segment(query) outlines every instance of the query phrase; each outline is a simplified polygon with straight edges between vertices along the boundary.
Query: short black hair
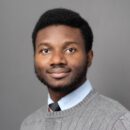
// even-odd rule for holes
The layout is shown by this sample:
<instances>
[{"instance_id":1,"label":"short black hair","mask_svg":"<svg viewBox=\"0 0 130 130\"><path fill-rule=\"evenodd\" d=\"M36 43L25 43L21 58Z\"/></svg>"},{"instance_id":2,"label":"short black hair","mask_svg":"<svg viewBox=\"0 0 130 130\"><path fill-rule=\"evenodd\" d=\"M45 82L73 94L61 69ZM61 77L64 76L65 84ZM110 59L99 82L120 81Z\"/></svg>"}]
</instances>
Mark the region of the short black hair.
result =
<instances>
[{"instance_id":1,"label":"short black hair","mask_svg":"<svg viewBox=\"0 0 130 130\"><path fill-rule=\"evenodd\" d=\"M66 25L72 27L81 29L80 30L82 35L85 42L85 48L87 52L92 49L93 37L93 33L87 21L82 18L78 13L73 11L69 9L61 8L54 8L56 9L51 9L42 14L40 18L36 24L33 31L32 35L32 39L34 50L35 52L35 43L37 35L38 32L42 29L48 26L53 25Z\"/></svg>"}]
</instances>

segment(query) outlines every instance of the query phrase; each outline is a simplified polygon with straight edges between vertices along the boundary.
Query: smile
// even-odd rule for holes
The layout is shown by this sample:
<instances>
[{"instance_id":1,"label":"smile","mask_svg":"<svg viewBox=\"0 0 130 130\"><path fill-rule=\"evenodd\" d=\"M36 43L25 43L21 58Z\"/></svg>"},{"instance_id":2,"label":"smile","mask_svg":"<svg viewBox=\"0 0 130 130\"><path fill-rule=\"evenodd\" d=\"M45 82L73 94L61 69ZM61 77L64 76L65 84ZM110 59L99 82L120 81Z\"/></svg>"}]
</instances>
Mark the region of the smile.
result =
<instances>
[{"instance_id":1,"label":"smile","mask_svg":"<svg viewBox=\"0 0 130 130\"><path fill-rule=\"evenodd\" d=\"M69 73L65 73L61 72L62 73L52 73L48 74L53 78L58 79L66 78L65 77L69 75Z\"/></svg>"},{"instance_id":2,"label":"smile","mask_svg":"<svg viewBox=\"0 0 130 130\"><path fill-rule=\"evenodd\" d=\"M51 77L56 79L60 79L64 78L68 76L70 72L70 69L64 68L57 68L53 69L50 69L48 72L48 73Z\"/></svg>"}]
</instances>

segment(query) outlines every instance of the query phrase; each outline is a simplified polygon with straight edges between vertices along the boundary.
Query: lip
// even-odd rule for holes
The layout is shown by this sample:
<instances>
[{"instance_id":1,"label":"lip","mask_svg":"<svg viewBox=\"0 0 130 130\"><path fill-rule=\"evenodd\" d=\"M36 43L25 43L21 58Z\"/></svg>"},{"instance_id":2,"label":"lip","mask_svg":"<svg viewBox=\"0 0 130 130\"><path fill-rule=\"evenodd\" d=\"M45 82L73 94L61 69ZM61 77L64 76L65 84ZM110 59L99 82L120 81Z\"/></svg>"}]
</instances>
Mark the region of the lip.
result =
<instances>
[{"instance_id":1,"label":"lip","mask_svg":"<svg viewBox=\"0 0 130 130\"><path fill-rule=\"evenodd\" d=\"M68 76L71 70L67 68L55 68L48 70L47 74L48 73L52 78L59 79L64 78Z\"/></svg>"},{"instance_id":2,"label":"lip","mask_svg":"<svg viewBox=\"0 0 130 130\"><path fill-rule=\"evenodd\" d=\"M67 77L69 74L69 72L59 72L61 73L57 72L59 73L50 73L49 75L53 78L57 79L61 79Z\"/></svg>"}]
</instances>

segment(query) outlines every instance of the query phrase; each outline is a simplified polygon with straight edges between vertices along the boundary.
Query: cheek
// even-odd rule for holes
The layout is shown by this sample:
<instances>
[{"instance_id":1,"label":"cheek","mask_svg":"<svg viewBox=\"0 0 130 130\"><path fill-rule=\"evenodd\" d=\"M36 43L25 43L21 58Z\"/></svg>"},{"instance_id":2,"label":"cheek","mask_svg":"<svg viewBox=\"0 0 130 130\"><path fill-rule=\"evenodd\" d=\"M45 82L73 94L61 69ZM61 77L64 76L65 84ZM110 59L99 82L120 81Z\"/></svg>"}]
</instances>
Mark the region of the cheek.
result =
<instances>
[{"instance_id":1,"label":"cheek","mask_svg":"<svg viewBox=\"0 0 130 130\"><path fill-rule=\"evenodd\" d=\"M77 68L77 69L83 66L85 66L83 65L87 63L87 59L86 56L82 55L76 55L76 56L69 58L68 57L68 62L69 66L71 66L73 68Z\"/></svg>"},{"instance_id":2,"label":"cheek","mask_svg":"<svg viewBox=\"0 0 130 130\"><path fill-rule=\"evenodd\" d=\"M35 56L34 59L35 66L37 66L39 68L44 68L47 64L48 66L47 60L42 58L41 56Z\"/></svg>"},{"instance_id":3,"label":"cheek","mask_svg":"<svg viewBox=\"0 0 130 130\"><path fill-rule=\"evenodd\" d=\"M45 74L45 69L46 67L43 61L43 60L40 59L42 58L35 57L34 62L35 70L37 74L39 77L43 77Z\"/></svg>"},{"instance_id":4,"label":"cheek","mask_svg":"<svg viewBox=\"0 0 130 130\"><path fill-rule=\"evenodd\" d=\"M35 59L34 64L35 70L38 75L42 75L41 74L42 71L40 70L44 70L41 68L45 68L40 65L42 64L38 64L40 63L36 60Z\"/></svg>"}]
</instances>

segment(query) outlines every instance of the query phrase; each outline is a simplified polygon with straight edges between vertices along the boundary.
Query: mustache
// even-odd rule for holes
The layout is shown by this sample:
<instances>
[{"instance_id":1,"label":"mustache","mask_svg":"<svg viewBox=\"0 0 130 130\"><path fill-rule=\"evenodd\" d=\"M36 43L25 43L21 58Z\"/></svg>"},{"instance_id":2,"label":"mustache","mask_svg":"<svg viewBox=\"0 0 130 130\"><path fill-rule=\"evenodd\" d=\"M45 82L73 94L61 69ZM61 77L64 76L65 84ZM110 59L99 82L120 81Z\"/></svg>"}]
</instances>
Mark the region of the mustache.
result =
<instances>
[{"instance_id":1,"label":"mustache","mask_svg":"<svg viewBox=\"0 0 130 130\"><path fill-rule=\"evenodd\" d=\"M71 71L72 70L68 67L63 65L55 65L47 69L47 73L67 73Z\"/></svg>"}]
</instances>

